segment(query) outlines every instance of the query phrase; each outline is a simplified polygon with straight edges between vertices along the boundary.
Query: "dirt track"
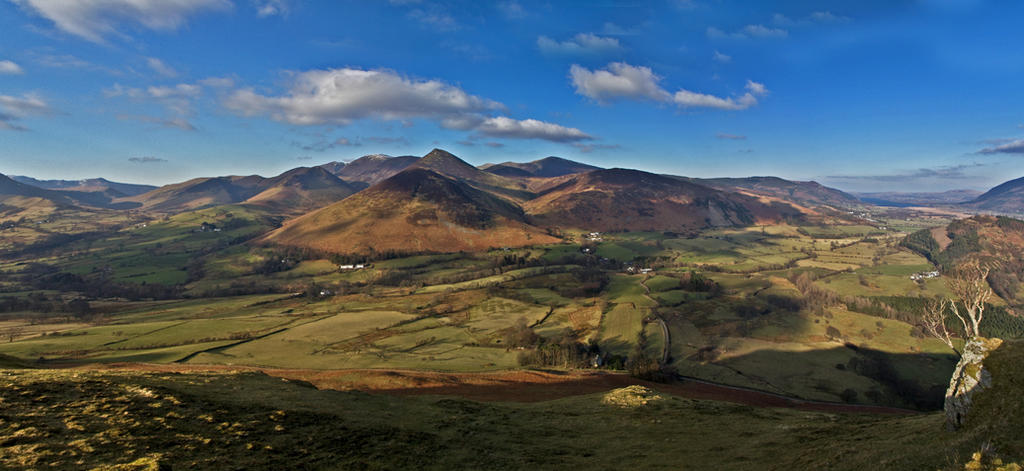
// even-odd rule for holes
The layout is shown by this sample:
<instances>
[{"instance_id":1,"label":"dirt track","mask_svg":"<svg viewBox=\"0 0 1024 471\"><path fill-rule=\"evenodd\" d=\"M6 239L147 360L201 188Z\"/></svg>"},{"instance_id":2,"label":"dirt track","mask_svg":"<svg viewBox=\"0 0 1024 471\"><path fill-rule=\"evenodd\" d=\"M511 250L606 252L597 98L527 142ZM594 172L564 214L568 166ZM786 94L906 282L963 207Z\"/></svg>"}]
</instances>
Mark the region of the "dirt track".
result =
<instances>
[{"instance_id":1,"label":"dirt track","mask_svg":"<svg viewBox=\"0 0 1024 471\"><path fill-rule=\"evenodd\" d=\"M552 372L531 370L479 373L450 373L402 370L327 370L285 369L207 365L117 363L105 365L89 365L81 368L160 372L245 371L259 371L272 376L308 382L321 389L354 390L400 395L435 395L456 396L478 401L537 402L579 395L597 393L636 384L644 385L662 392L688 398L723 401L761 407L779 407L832 413L911 414L916 412L903 409L873 406L804 401L762 392L703 382L685 380L672 384L664 384L642 381L624 374L604 372Z\"/></svg>"}]
</instances>

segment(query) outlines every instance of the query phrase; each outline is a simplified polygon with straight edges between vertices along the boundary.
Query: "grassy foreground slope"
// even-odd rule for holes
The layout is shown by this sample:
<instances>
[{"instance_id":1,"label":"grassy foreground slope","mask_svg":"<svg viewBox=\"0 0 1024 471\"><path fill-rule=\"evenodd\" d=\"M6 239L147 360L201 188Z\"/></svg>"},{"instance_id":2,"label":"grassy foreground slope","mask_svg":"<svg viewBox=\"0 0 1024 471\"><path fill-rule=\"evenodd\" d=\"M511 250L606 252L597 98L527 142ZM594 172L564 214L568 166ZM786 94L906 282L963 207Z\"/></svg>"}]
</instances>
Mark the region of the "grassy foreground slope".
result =
<instances>
[{"instance_id":1,"label":"grassy foreground slope","mask_svg":"<svg viewBox=\"0 0 1024 471\"><path fill-rule=\"evenodd\" d=\"M961 469L973 453L988 446L987 461L1001 452L1012 458L1024 451L1020 433L1022 372L1012 366L1024 355L1024 345L1010 342L993 355L994 389L979 398L976 416L961 433L944 432L941 413L896 416L842 415L746 406L681 398L635 386L601 393L537 403L483 403L444 397L397 397L314 389L310 384L253 373L194 373L182 374L68 370L7 370L0 372L0 467L7 469L73 468L90 469L273 469L277 468L374 469L562 469L579 466L601 469L841 469Z\"/></svg>"}]
</instances>

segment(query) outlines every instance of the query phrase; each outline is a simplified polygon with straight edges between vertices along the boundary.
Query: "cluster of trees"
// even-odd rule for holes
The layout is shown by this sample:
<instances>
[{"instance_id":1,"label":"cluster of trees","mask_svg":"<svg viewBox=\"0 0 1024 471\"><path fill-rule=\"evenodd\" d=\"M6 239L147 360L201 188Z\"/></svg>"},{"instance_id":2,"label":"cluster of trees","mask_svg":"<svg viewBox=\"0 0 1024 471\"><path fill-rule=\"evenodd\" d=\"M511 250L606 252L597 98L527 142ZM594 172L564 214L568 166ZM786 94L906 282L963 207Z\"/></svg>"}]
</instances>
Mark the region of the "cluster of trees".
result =
<instances>
[{"instance_id":1,"label":"cluster of trees","mask_svg":"<svg viewBox=\"0 0 1024 471\"><path fill-rule=\"evenodd\" d=\"M44 293L36 292L27 296L21 297L8 296L0 297L0 312L6 313L21 312L31 312L48 314L53 313L65 313L80 318L85 318L93 314L93 310L88 300L81 298L75 298L71 300L65 300L59 296L48 296Z\"/></svg>"},{"instance_id":2,"label":"cluster of trees","mask_svg":"<svg viewBox=\"0 0 1024 471\"><path fill-rule=\"evenodd\" d=\"M562 296L570 298L588 297L599 295L607 286L610 282L610 277L606 271L594 266L586 266L573 269L569 272L575 282L569 283L559 283L550 287Z\"/></svg>"},{"instance_id":3,"label":"cluster of trees","mask_svg":"<svg viewBox=\"0 0 1024 471\"><path fill-rule=\"evenodd\" d=\"M279 283L260 281L250 279L245 281L233 281L227 285L219 285L207 288L201 291L195 292L183 297L194 297L198 298L215 297L224 297L248 295L261 294L285 293L290 292L289 287L284 286Z\"/></svg>"},{"instance_id":4,"label":"cluster of trees","mask_svg":"<svg viewBox=\"0 0 1024 471\"><path fill-rule=\"evenodd\" d=\"M65 272L57 272L34 279L31 284L34 289L41 290L55 290L65 292L78 292L89 299L104 298L124 298L135 301L146 299L177 299L181 297L183 290L181 286L171 286L159 284L148 284L144 282L140 284L118 282L110 279L106 272L102 272L88 276Z\"/></svg>"},{"instance_id":5,"label":"cluster of trees","mask_svg":"<svg viewBox=\"0 0 1024 471\"><path fill-rule=\"evenodd\" d=\"M922 255L945 271L951 269L956 265L957 261L969 256L977 254L982 249L976 228L967 220L956 220L947 227L947 234L951 240L950 244L943 250L933 236L930 229L923 229L909 235L902 241L901 245Z\"/></svg>"}]
</instances>

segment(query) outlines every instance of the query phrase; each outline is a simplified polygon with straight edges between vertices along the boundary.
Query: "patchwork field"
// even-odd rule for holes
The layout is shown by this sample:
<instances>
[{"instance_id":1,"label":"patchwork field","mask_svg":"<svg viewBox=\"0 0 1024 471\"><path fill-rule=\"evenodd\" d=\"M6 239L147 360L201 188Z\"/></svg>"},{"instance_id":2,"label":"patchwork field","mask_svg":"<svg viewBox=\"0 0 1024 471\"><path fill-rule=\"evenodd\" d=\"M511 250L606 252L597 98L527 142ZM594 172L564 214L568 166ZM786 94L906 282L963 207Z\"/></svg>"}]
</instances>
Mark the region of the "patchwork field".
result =
<instances>
[{"instance_id":1,"label":"patchwork field","mask_svg":"<svg viewBox=\"0 0 1024 471\"><path fill-rule=\"evenodd\" d=\"M934 269L926 259L900 246L903 233L874 226L772 226L711 230L695 235L643 232L605 233L596 241L570 234L571 243L473 253L398 256L374 260L330 258L316 252L247 245L245 235L273 222L254 209L230 206L190 212L128 228L102 241L73 243L75 257L48 259L49 269L11 263L3 266L10 302L25 306L0 324L9 341L0 343L0 352L44 366L141 361L161 363L315 369L368 368L463 372L499 371L526 367L632 369L647 359L677 374L808 399L929 409L935 407L938 391L952 368L953 356L938 342L914 333L919 298L948 293L942 278L911 281L911 275ZM74 287L87 288L101 266L111 295L75 305ZM808 304L804 291L812 287L837 299L824 305ZM202 222L218 225L219 232L200 231ZM41 290L37 279L45 279L55 290Z\"/></svg>"}]
</instances>

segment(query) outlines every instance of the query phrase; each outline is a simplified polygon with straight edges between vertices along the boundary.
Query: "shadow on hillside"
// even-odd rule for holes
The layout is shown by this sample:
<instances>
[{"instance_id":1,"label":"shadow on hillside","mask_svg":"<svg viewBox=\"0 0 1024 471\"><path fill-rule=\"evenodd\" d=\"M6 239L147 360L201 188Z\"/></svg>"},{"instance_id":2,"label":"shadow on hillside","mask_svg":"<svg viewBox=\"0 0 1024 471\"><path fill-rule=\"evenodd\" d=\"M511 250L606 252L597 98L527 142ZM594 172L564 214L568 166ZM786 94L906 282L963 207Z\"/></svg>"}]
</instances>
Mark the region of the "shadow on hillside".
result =
<instances>
[{"instance_id":1,"label":"shadow on hillside","mask_svg":"<svg viewBox=\"0 0 1024 471\"><path fill-rule=\"evenodd\" d=\"M943 406L944 394L957 361L955 354L893 353L847 344L840 347L802 352L770 350L761 350L715 362L730 368L743 376L794 396L820 395L832 395L836 401L923 410L940 410ZM865 379L870 381L871 387L864 388Z\"/></svg>"},{"instance_id":2,"label":"shadow on hillside","mask_svg":"<svg viewBox=\"0 0 1024 471\"><path fill-rule=\"evenodd\" d=\"M833 412L891 412L910 409L925 411L941 409L948 381L956 362L955 355L913 354L897 354L848 345L841 347L805 352L795 352L763 350L722 361L731 369L749 378L773 378L764 382L765 389L782 390L783 394L722 384L714 384L682 378L670 384L657 384L605 370L585 370L572 374L555 375L544 372L527 372L479 381L467 374L467 379L439 384L378 389L378 392L403 395L448 395L483 401L535 402L585 394L599 393L633 384L640 384L689 398L719 400L762 407L782 407ZM821 396L834 397L834 401L807 401L808 392ZM786 388L787 384L797 384L802 388ZM321 383L319 387L332 387Z\"/></svg>"}]
</instances>

